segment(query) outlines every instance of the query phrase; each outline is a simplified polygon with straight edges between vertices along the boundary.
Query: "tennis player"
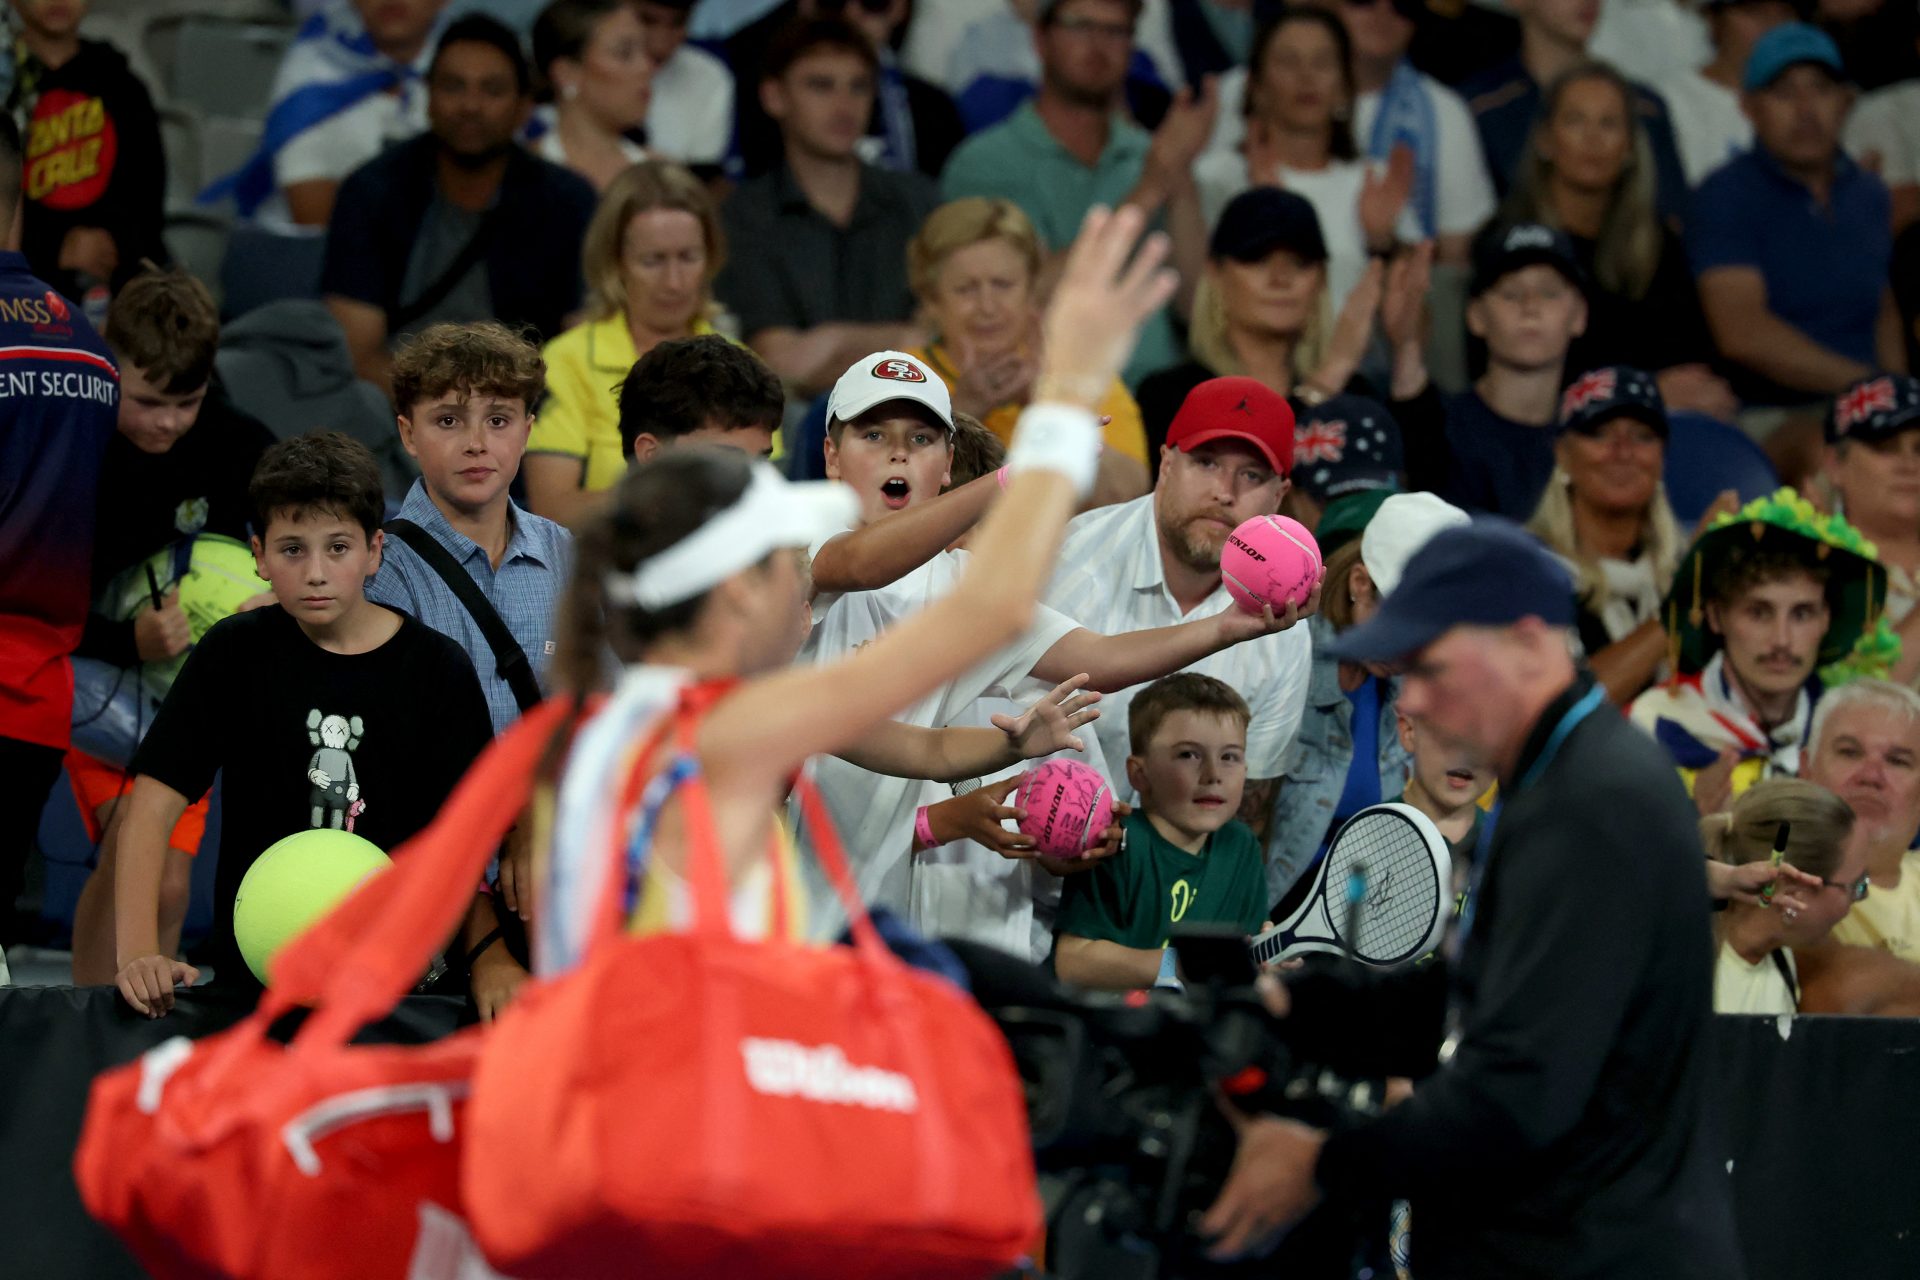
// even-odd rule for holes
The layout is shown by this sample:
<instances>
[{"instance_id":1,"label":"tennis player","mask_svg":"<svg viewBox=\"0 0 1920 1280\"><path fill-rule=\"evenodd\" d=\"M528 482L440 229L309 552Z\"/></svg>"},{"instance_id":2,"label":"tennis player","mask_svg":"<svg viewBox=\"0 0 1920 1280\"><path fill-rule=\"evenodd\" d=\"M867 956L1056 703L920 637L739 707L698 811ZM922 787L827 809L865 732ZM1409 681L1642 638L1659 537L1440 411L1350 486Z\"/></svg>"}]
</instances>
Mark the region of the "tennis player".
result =
<instances>
[{"instance_id":1,"label":"tennis player","mask_svg":"<svg viewBox=\"0 0 1920 1280\"><path fill-rule=\"evenodd\" d=\"M1340 637L1339 657L1404 667L1400 706L1423 736L1496 772L1503 801L1475 851L1470 898L1447 962L1445 1013L1405 999L1425 971L1361 992L1337 989L1338 975L1304 975L1289 984L1297 1040L1323 1021L1331 1033L1371 1040L1419 1081L1409 1101L1333 1134L1270 1116L1245 1122L1230 1179L1202 1223L1220 1257L1243 1254L1293 1224L1325 1197L1410 1200L1412 1271L1424 1280L1469 1276L1729 1280L1741 1274L1726 1176L1716 1164L1702 1125L1710 1069L1705 1033L1712 1002L1712 954L1704 864L1693 808L1661 748L1627 724L1569 652L1573 592L1565 571L1516 525L1490 519L1441 532L1416 554L1374 618Z\"/></svg>"}]
</instances>

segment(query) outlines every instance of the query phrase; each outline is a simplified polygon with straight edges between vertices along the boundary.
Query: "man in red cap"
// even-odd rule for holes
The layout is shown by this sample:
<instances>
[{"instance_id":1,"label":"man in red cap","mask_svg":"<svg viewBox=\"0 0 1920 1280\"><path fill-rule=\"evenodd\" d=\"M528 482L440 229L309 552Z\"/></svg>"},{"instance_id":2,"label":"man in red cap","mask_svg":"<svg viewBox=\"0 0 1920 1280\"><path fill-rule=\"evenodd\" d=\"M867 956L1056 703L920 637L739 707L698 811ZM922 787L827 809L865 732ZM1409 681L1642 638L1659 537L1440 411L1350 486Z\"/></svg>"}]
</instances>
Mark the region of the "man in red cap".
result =
<instances>
[{"instance_id":1,"label":"man in red cap","mask_svg":"<svg viewBox=\"0 0 1920 1280\"><path fill-rule=\"evenodd\" d=\"M1294 454L1295 418L1285 399L1252 377L1221 377L1201 383L1188 394L1168 430L1154 491L1130 502L1089 511L1070 523L1055 575L1043 602L1093 632L1115 634L1167 626L1234 607L1221 583L1220 556L1229 534L1246 519L1277 513L1287 491ZM1241 694L1253 712L1248 733L1243 817L1263 839L1274 794L1302 714L1311 662L1308 628L1296 627L1255 638L1211 654L1186 669L1219 678ZM1128 753L1128 708L1135 688L1108 693L1094 731L1110 777L1121 794L1128 789L1122 764ZM1318 607L1318 591L1301 613Z\"/></svg>"}]
</instances>

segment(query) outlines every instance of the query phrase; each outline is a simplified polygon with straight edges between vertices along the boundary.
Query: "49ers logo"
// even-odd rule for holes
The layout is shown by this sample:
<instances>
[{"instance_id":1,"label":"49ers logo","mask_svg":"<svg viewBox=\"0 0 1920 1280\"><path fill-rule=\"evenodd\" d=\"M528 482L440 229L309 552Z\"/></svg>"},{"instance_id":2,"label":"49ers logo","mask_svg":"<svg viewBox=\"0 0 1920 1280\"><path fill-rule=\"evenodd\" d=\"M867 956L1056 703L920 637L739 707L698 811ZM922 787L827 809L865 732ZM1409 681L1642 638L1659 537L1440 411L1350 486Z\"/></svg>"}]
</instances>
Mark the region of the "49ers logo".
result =
<instances>
[{"instance_id":1,"label":"49ers logo","mask_svg":"<svg viewBox=\"0 0 1920 1280\"><path fill-rule=\"evenodd\" d=\"M890 358L878 362L871 371L873 377L913 383L923 383L927 381L926 376L916 365L906 359Z\"/></svg>"}]
</instances>

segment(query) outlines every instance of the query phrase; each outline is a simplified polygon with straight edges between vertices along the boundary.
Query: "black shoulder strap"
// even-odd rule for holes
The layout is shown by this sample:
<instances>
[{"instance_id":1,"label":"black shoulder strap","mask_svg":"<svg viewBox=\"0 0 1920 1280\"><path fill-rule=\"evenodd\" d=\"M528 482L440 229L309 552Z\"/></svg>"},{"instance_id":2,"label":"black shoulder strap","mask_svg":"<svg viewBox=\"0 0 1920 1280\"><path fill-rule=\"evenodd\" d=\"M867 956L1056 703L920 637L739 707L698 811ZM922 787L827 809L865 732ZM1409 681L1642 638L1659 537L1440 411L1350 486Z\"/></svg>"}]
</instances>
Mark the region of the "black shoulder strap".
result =
<instances>
[{"instance_id":1,"label":"black shoulder strap","mask_svg":"<svg viewBox=\"0 0 1920 1280\"><path fill-rule=\"evenodd\" d=\"M480 262L489 248L496 220L494 210L489 208L467 242L436 278L429 282L413 300L399 302L388 321L389 333L396 333L428 314L442 303L472 268Z\"/></svg>"},{"instance_id":2,"label":"black shoulder strap","mask_svg":"<svg viewBox=\"0 0 1920 1280\"><path fill-rule=\"evenodd\" d=\"M1797 1009L1800 1003L1800 990L1793 967L1787 959L1782 949L1776 949L1770 953L1772 961L1790 992L1794 1004Z\"/></svg>"},{"instance_id":3,"label":"black shoulder strap","mask_svg":"<svg viewBox=\"0 0 1920 1280\"><path fill-rule=\"evenodd\" d=\"M478 625L495 658L497 675L507 682L522 713L541 703L542 695L526 655L470 574L435 537L412 521L398 518L388 521L384 530L404 542L441 578Z\"/></svg>"}]
</instances>

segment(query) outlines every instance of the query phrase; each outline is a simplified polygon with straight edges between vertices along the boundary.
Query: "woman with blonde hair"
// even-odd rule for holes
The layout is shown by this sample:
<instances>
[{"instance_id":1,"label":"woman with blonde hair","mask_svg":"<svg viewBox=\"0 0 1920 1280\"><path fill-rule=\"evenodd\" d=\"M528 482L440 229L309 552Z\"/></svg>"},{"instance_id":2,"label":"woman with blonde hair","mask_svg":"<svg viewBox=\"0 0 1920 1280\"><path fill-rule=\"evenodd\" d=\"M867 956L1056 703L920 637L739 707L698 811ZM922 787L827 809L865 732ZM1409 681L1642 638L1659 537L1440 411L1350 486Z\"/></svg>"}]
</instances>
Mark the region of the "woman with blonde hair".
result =
<instances>
[{"instance_id":1,"label":"woman with blonde hair","mask_svg":"<svg viewBox=\"0 0 1920 1280\"><path fill-rule=\"evenodd\" d=\"M1682 243L1661 221L1655 207L1655 160L1645 131L1635 119L1635 89L1613 68L1593 61L1571 68L1548 86L1512 192L1501 214L1507 223L1539 222L1566 232L1591 283L1587 327L1569 349L1568 370L1622 363L1654 371L1663 398L1670 410L1698 412L1727 420L1738 407L1728 386L1707 367L1714 350Z\"/></svg>"},{"instance_id":2,"label":"woman with blonde hair","mask_svg":"<svg viewBox=\"0 0 1920 1280\"><path fill-rule=\"evenodd\" d=\"M1800 1008L1801 986L1793 950L1821 944L1868 888L1864 844L1854 839L1855 815L1847 803L1826 789L1801 779L1781 778L1758 782L1734 800L1729 810L1702 818L1701 835L1712 863L1737 867L1778 858L1790 871L1774 884L1772 893L1736 894L1716 919L1717 951L1713 1005L1719 1013L1794 1013Z\"/></svg>"},{"instance_id":3,"label":"woman with blonde hair","mask_svg":"<svg viewBox=\"0 0 1920 1280\"><path fill-rule=\"evenodd\" d=\"M1578 633L1593 669L1617 705L1625 705L1652 683L1669 647L1658 609L1687 546L1668 502L1663 481L1664 457L1669 428L1665 407L1650 375L1638 369L1616 366L1591 371L1576 379L1563 398L1554 472L1527 527L1571 567L1576 581ZM1703 525L1738 500L1724 495L1703 517Z\"/></svg>"},{"instance_id":4,"label":"woman with blonde hair","mask_svg":"<svg viewBox=\"0 0 1920 1280\"><path fill-rule=\"evenodd\" d=\"M531 433L524 468L529 508L566 524L579 520L627 470L618 428L617 388L635 362L661 341L715 332L711 285L725 257L720 222L705 185L679 164L650 160L627 169L607 187L585 235L582 256L588 292L587 319L546 345L547 391Z\"/></svg>"},{"instance_id":5,"label":"woman with blonde hair","mask_svg":"<svg viewBox=\"0 0 1920 1280\"><path fill-rule=\"evenodd\" d=\"M908 247L909 281L937 336L926 347L912 352L947 381L956 411L974 416L1003 442L1009 442L1020 412L1029 401L1040 360L1038 296L1043 250L1027 213L1005 198L966 197L942 205L929 215ZM1148 486L1147 451L1138 404L1117 377L1101 399L1105 448L1093 505L1122 501L1144 494Z\"/></svg>"}]
</instances>

